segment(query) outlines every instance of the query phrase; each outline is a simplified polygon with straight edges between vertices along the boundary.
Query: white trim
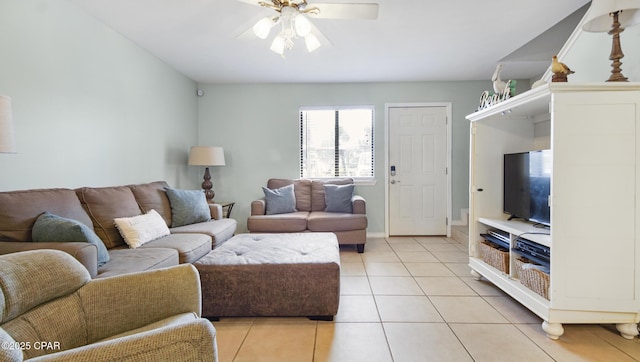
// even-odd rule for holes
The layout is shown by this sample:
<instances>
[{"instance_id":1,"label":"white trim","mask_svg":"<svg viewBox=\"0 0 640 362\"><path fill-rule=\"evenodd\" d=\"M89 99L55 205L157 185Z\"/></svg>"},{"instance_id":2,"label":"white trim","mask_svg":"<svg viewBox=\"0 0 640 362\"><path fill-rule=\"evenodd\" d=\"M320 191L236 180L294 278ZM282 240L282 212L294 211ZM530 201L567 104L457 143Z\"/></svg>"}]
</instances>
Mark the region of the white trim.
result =
<instances>
[{"instance_id":1,"label":"white trim","mask_svg":"<svg viewBox=\"0 0 640 362\"><path fill-rule=\"evenodd\" d=\"M469 209L467 208L465 209L461 209L460 212L460 219L458 220L452 220L451 225L454 226L467 226L468 224L468 219Z\"/></svg>"},{"instance_id":2,"label":"white trim","mask_svg":"<svg viewBox=\"0 0 640 362\"><path fill-rule=\"evenodd\" d=\"M389 147L389 114L390 108L430 107L446 107L447 119L447 125L446 129L447 135L447 158L446 162L447 166L447 208L446 212L448 221L447 226L447 237L451 237L452 215L452 150L452 102L426 102L422 103L385 103L385 121L384 125L385 137L384 141L385 151L384 167L385 197L385 223L384 232L386 237L389 237ZM379 178L379 174L376 176Z\"/></svg>"},{"instance_id":3,"label":"white trim","mask_svg":"<svg viewBox=\"0 0 640 362\"><path fill-rule=\"evenodd\" d=\"M372 238L385 238L385 233L383 232L367 232L366 235L367 239Z\"/></svg>"}]
</instances>

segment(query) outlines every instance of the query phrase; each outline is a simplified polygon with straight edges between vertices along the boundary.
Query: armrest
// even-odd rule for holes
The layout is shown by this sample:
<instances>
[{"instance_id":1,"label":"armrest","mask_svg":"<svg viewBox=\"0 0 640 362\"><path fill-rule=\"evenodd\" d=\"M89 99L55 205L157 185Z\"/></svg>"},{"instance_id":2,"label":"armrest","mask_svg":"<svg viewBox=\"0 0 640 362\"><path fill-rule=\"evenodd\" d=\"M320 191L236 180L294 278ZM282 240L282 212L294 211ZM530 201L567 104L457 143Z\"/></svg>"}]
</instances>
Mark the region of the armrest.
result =
<instances>
[{"instance_id":1,"label":"armrest","mask_svg":"<svg viewBox=\"0 0 640 362\"><path fill-rule=\"evenodd\" d=\"M201 317L201 294L199 274L193 265L189 264L182 265L142 272L115 276L102 279L95 279L78 290L82 305L85 312L88 336L90 342L96 341L134 329L142 327L177 314L191 312ZM114 306L117 306L117 318L114 312Z\"/></svg>"},{"instance_id":2,"label":"armrest","mask_svg":"<svg viewBox=\"0 0 640 362\"><path fill-rule=\"evenodd\" d=\"M204 318L189 323L171 326L133 335L91 344L76 348L35 358L33 361L106 361L139 360L158 361L167 359L196 361L217 361L217 353L216 330L210 322Z\"/></svg>"},{"instance_id":3,"label":"armrest","mask_svg":"<svg viewBox=\"0 0 640 362\"><path fill-rule=\"evenodd\" d=\"M223 210L221 205L219 204L209 204L210 211L211 217L214 220L219 220L223 218Z\"/></svg>"},{"instance_id":4,"label":"armrest","mask_svg":"<svg viewBox=\"0 0 640 362\"><path fill-rule=\"evenodd\" d=\"M266 200L263 198L260 199L252 201L251 206L251 215L265 215L266 211Z\"/></svg>"},{"instance_id":5,"label":"armrest","mask_svg":"<svg viewBox=\"0 0 640 362\"><path fill-rule=\"evenodd\" d=\"M366 214L366 203L365 199L361 196L357 195L352 196L352 200L353 214Z\"/></svg>"},{"instance_id":6,"label":"armrest","mask_svg":"<svg viewBox=\"0 0 640 362\"><path fill-rule=\"evenodd\" d=\"M0 254L5 254L29 250L46 249L52 249L64 251L71 255L85 266L92 278L94 278L97 274L98 265L97 258L97 247L92 244L84 242L12 242L0 241Z\"/></svg>"}]
</instances>

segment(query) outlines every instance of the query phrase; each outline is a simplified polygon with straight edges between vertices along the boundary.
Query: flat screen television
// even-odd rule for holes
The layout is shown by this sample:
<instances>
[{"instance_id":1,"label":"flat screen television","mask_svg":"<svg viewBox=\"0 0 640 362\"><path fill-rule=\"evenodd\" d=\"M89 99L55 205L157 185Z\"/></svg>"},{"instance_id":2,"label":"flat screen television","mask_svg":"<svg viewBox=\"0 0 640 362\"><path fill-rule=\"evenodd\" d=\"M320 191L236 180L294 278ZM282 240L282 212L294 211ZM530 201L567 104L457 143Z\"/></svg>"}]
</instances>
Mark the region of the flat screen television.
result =
<instances>
[{"instance_id":1,"label":"flat screen television","mask_svg":"<svg viewBox=\"0 0 640 362\"><path fill-rule=\"evenodd\" d=\"M540 150L527 152L504 154L503 211L512 218L520 218L550 226L550 212L549 201L551 179L552 163L551 150Z\"/></svg>"}]
</instances>

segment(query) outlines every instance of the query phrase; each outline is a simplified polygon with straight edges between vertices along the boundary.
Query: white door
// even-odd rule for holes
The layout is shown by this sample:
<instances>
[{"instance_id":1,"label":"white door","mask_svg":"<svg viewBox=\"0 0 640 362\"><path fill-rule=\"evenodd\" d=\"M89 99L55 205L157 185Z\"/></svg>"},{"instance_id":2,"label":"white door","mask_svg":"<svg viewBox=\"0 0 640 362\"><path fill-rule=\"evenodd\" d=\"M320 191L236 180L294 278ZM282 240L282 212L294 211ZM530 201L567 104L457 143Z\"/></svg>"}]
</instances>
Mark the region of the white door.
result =
<instances>
[{"instance_id":1,"label":"white door","mask_svg":"<svg viewBox=\"0 0 640 362\"><path fill-rule=\"evenodd\" d=\"M389 176L389 234L393 236L406 235L447 235L447 107L442 106L424 107L389 107Z\"/></svg>"}]
</instances>

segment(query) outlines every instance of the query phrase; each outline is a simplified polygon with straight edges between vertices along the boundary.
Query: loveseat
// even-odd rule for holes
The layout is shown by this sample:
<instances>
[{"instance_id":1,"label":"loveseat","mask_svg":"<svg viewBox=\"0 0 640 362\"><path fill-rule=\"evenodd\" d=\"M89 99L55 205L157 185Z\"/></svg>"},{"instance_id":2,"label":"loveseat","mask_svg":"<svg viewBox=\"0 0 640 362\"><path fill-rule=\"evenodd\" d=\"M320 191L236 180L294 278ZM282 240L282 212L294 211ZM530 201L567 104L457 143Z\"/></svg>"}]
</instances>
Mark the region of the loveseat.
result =
<instances>
[{"instance_id":1,"label":"loveseat","mask_svg":"<svg viewBox=\"0 0 640 362\"><path fill-rule=\"evenodd\" d=\"M0 256L0 343L0 361L20 361L24 360L55 361L215 361L217 357L216 332L209 320L201 318L201 294L198 273L193 265L182 265L162 269L92 280L86 268L67 253L56 250L33 250Z\"/></svg>"},{"instance_id":2,"label":"loveseat","mask_svg":"<svg viewBox=\"0 0 640 362\"><path fill-rule=\"evenodd\" d=\"M71 254L86 267L92 277L104 277L165 267L196 261L231 237L236 231L236 220L222 217L222 209L220 205L206 203L206 199L196 191L171 189L165 181L159 181L143 184L108 187L84 187L76 189L40 189L0 192L0 254L37 249L58 249ZM189 196L202 197L196 208L188 203L180 203L182 194ZM46 232L49 224L55 227L61 225L73 225L62 232L58 229ZM89 242L78 242L77 234L87 238ZM121 231L133 233L128 239L123 238ZM124 240L136 241L131 248ZM120 222L121 228L116 227L116 218ZM47 219L48 223L40 222Z\"/></svg>"},{"instance_id":3,"label":"loveseat","mask_svg":"<svg viewBox=\"0 0 640 362\"><path fill-rule=\"evenodd\" d=\"M311 232L333 232L337 236L339 244L355 244L359 253L363 253L366 240L367 217L366 212L366 203L364 198L354 193L354 181L350 178L323 180L301 179L287 179L271 178L264 189L265 197L251 202L251 213L247 221L247 228L252 233L288 233Z\"/></svg>"}]
</instances>

